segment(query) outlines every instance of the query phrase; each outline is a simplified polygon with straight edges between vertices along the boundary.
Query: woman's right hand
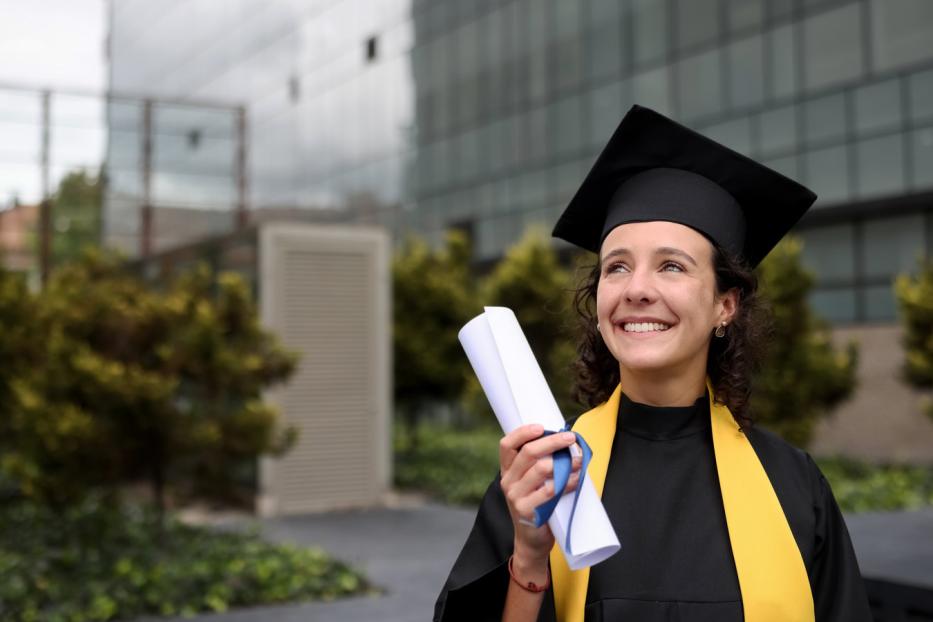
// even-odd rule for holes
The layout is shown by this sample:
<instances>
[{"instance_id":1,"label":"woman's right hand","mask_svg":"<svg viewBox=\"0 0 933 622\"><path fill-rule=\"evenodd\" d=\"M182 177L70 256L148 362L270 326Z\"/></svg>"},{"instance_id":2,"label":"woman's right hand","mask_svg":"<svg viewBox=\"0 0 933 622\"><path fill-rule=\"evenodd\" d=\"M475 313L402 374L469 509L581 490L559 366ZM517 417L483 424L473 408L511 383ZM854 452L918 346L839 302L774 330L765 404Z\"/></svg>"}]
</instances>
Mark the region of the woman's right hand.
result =
<instances>
[{"instance_id":1,"label":"woman's right hand","mask_svg":"<svg viewBox=\"0 0 933 622\"><path fill-rule=\"evenodd\" d=\"M524 566L534 566L547 563L547 559L554 542L554 538L547 524L537 528L533 526L535 508L554 496L553 461L551 455L556 451L570 447L577 440L572 432L563 432L542 437L544 427L539 424L529 424L517 428L500 440L500 455L501 485L513 523L515 538L515 562ZM581 463L580 451L573 452L572 472L565 491L572 491L577 485Z\"/></svg>"}]
</instances>

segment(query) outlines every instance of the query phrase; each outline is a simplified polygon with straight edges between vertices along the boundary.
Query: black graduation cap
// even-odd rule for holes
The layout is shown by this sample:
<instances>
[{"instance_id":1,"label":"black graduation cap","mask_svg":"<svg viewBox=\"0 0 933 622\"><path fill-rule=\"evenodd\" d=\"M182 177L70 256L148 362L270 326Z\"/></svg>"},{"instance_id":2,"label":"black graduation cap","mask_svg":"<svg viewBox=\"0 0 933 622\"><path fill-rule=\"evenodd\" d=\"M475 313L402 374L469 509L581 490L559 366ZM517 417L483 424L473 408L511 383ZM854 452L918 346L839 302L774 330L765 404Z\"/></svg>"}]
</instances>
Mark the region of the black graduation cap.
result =
<instances>
[{"instance_id":1,"label":"black graduation cap","mask_svg":"<svg viewBox=\"0 0 933 622\"><path fill-rule=\"evenodd\" d=\"M554 228L553 235L598 254L603 239L614 228L623 223L659 220L676 222L692 227L723 248L737 255L754 268L814 203L816 195L804 186L650 109L635 105L622 120Z\"/></svg>"}]
</instances>

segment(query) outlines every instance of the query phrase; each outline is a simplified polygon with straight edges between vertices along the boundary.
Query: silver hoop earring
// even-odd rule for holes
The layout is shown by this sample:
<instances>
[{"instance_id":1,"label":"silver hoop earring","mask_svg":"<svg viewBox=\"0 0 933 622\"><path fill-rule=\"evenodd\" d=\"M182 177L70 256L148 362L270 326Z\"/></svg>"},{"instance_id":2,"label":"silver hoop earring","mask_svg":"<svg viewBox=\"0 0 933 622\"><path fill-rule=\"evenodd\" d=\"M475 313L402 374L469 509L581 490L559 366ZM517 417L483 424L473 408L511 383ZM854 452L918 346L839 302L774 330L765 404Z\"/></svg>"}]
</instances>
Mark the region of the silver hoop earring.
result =
<instances>
[{"instance_id":1,"label":"silver hoop earring","mask_svg":"<svg viewBox=\"0 0 933 622\"><path fill-rule=\"evenodd\" d=\"M715 333L714 333L717 338L721 338L725 336L725 332L726 322L722 322L721 325L716 328Z\"/></svg>"},{"instance_id":2,"label":"silver hoop earring","mask_svg":"<svg viewBox=\"0 0 933 622\"><path fill-rule=\"evenodd\" d=\"M597 331L601 333L601 327L599 323L597 321L596 323L596 327Z\"/></svg>"}]
</instances>

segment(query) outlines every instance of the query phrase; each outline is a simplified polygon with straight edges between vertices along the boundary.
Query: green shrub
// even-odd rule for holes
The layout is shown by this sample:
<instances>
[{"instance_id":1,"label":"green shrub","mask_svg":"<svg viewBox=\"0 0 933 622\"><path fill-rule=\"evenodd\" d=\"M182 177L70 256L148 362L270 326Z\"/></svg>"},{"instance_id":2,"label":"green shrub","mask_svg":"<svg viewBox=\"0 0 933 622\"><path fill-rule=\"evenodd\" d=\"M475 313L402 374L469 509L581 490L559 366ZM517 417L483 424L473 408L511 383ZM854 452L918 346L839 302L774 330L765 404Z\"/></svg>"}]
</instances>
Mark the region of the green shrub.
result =
<instances>
[{"instance_id":1,"label":"green shrub","mask_svg":"<svg viewBox=\"0 0 933 622\"><path fill-rule=\"evenodd\" d=\"M409 434L402 434L397 426L395 437L395 484L401 488L419 490L445 502L455 504L475 504L479 502L490 482L498 472L498 444L502 432L491 428L483 428L472 430L457 430L437 424L422 423L415 431L415 439Z\"/></svg>"},{"instance_id":2,"label":"green shrub","mask_svg":"<svg viewBox=\"0 0 933 622\"><path fill-rule=\"evenodd\" d=\"M300 600L327 600L368 590L367 582L356 572L319 551L265 543L256 533L222 533L169 521L162 535L162 546L155 546L156 520L152 513L114 509L88 500L59 514L29 502L0 506L0 607L0 622L77 622L127 619L144 615L192 615L198 612L223 611L233 607Z\"/></svg>"},{"instance_id":3,"label":"green shrub","mask_svg":"<svg viewBox=\"0 0 933 622\"><path fill-rule=\"evenodd\" d=\"M933 258L920 261L917 275L901 274L895 282L895 293L904 330L903 343L905 351L905 359L903 373L905 380L913 387L929 392L933 387ZM925 409L928 416L933 420L933 399L926 403Z\"/></svg>"},{"instance_id":4,"label":"green shrub","mask_svg":"<svg viewBox=\"0 0 933 622\"><path fill-rule=\"evenodd\" d=\"M933 504L933 467L927 466L897 465L873 465L841 457L819 459L817 462L830 484L837 501L843 511L853 513L869 511L898 510L911 509Z\"/></svg>"},{"instance_id":5,"label":"green shrub","mask_svg":"<svg viewBox=\"0 0 933 622\"><path fill-rule=\"evenodd\" d=\"M261 399L262 390L289 377L297 357L283 348L276 337L261 327L248 285L237 274L213 274L203 265L182 275L160 291L143 282L117 255L90 250L79 260L57 268L44 291L31 296L11 276L0 272L0 315L17 328L0 333L0 347L7 373L0 384L0 468L15 480L25 495L60 506L75 503L93 489L115 490L127 480L147 479L160 508L169 488L192 487L196 493L225 497L241 464L255 462L258 455L285 451L295 436L292 430L280 430L277 408ZM31 334L42 336L27 342Z\"/></svg>"},{"instance_id":6,"label":"green shrub","mask_svg":"<svg viewBox=\"0 0 933 622\"><path fill-rule=\"evenodd\" d=\"M815 279L802 265L802 242L792 237L784 240L771 252L758 269L762 295L773 310L774 330L761 372L755 377L750 409L756 421L796 445L806 447L820 418L828 416L834 407L851 395L855 388L858 350L856 342L849 342L845 348L837 348L831 342L829 325L813 313L807 301Z\"/></svg>"}]
</instances>

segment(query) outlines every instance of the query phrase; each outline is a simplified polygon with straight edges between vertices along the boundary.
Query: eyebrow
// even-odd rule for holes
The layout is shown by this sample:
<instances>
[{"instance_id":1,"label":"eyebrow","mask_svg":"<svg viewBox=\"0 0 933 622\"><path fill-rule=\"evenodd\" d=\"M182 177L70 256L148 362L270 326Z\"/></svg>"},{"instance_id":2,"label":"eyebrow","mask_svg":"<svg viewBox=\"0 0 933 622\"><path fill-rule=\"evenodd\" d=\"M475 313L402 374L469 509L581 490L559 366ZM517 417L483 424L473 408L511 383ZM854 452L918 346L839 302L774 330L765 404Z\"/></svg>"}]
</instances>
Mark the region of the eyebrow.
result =
<instances>
[{"instance_id":1,"label":"eyebrow","mask_svg":"<svg viewBox=\"0 0 933 622\"><path fill-rule=\"evenodd\" d=\"M692 256L681 250L671 247L660 247L654 250L654 256L665 255L671 255L682 258L695 266L699 266ZM600 262L602 266L607 260L615 257L632 254L630 250L626 248L616 248L609 252Z\"/></svg>"}]
</instances>

